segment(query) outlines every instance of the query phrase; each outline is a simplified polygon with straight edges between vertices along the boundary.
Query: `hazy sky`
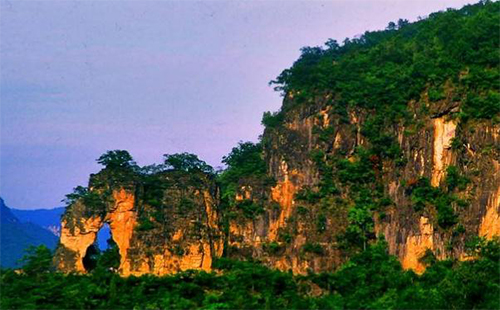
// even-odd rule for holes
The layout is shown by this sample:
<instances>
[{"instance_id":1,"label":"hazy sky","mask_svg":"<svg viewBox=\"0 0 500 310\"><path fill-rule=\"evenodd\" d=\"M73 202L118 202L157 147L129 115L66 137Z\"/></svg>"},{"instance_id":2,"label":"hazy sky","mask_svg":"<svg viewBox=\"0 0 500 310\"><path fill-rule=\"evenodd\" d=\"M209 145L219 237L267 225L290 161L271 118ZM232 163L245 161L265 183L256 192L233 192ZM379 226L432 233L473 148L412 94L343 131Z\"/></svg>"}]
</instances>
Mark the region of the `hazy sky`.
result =
<instances>
[{"instance_id":1,"label":"hazy sky","mask_svg":"<svg viewBox=\"0 0 500 310\"><path fill-rule=\"evenodd\" d=\"M384 29L388 22L404 18L413 21L432 12L475 2L466 0L388 1L382 0L360 1L177 1L10 1L0 0L0 73L1 133L0 194L9 206L24 209L55 207L76 185L87 185L88 175L100 169L94 160L108 149L127 149L141 165L161 161L163 153L193 152L214 166L220 165L220 158L241 140L256 141L262 130L260 122L263 111L279 109L282 98L266 84L299 57L299 48L308 45L321 45L329 38L340 40L361 34L366 30Z\"/></svg>"}]
</instances>

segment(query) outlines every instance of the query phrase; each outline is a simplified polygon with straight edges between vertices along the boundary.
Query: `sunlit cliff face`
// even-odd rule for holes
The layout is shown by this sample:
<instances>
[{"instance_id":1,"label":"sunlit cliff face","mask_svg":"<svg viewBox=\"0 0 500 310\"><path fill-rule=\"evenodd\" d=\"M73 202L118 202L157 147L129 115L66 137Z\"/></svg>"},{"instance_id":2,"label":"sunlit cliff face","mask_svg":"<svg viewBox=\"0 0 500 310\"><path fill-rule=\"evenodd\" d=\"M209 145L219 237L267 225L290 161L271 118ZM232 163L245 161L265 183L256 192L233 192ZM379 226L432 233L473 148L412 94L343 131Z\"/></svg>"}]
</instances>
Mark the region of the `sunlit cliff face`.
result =
<instances>
[{"instance_id":1,"label":"sunlit cliff face","mask_svg":"<svg viewBox=\"0 0 500 310\"><path fill-rule=\"evenodd\" d=\"M452 120L447 121L442 117L433 119L434 134L433 141L433 167L431 181L431 186L438 186L445 175L446 169L451 163L452 156L451 145L452 140L455 136L456 125L456 121Z\"/></svg>"},{"instance_id":2,"label":"sunlit cliff face","mask_svg":"<svg viewBox=\"0 0 500 310\"><path fill-rule=\"evenodd\" d=\"M488 200L486 209L486 213L482 219L479 229L479 236L484 237L491 239L496 236L500 236L500 186L499 184L497 191L492 193L490 198Z\"/></svg>"},{"instance_id":3,"label":"sunlit cliff face","mask_svg":"<svg viewBox=\"0 0 500 310\"><path fill-rule=\"evenodd\" d=\"M297 193L305 188L317 188L320 174L310 157L311 151L320 150L333 157L346 158L352 163L357 162L356 149L370 145L361 133L366 116L365 112L356 110L348 111L348 121L340 122L337 116L320 102L303 110L292 111L280 131L266 130L264 137L266 141L265 158L269 171L276 183L265 188L243 183L235 197L236 201L252 200L264 206L264 212L252 218L241 217L227 219L227 233L222 227L226 214L220 212L217 195L207 190L192 191L187 195L197 202L195 211L185 219L179 219L175 212L169 211L168 229L152 233L137 231L140 200L133 190L117 189L112 193L113 201L104 216L81 217L77 226L63 221L58 263L60 270L86 272L82 261L89 246L94 243L97 233L104 223L109 223L113 238L118 246L121 258L119 271L123 275L157 274L162 275L190 269L210 270L214 259L222 256L225 249L230 257L241 259L257 259L271 267L303 274L311 270L317 272L332 270L348 259L347 254L338 248L337 236L343 233L349 223L346 210L354 203L349 196L350 187L334 180L339 192L337 199L315 204L309 204L296 200ZM428 249L439 259L451 258L468 259L463 249L465 240L471 236L477 235L490 239L500 235L500 165L496 153L487 151L491 145L500 145L499 124L479 123L471 130L446 113L436 117L415 113L416 117L423 120L423 125L409 135L402 124L395 124L392 132L402 151L405 164L397 168L392 162L382 162L378 176L384 192L393 203L385 208L383 218L377 210L373 214L373 236L383 235L388 243L389 252L399 258L403 267L421 273L426 269L421 259ZM414 210L407 184L423 177L427 178L433 187L446 190L447 168L452 165L471 180L466 189L451 193L467 201L467 207L451 206L466 231L452 240L453 229L439 227L435 206L419 212ZM320 141L316 127L333 128L331 142ZM324 227L319 231L317 216L326 208L331 210L325 213ZM304 246L313 244L323 249L317 253L304 251ZM452 149L453 138L459 138L463 145L461 149ZM236 257L225 246L241 250ZM445 245L452 241L457 245L450 251ZM85 210L85 205L79 205L71 210ZM269 252L269 246L275 246L275 252ZM168 192L167 196L175 196L175 192Z\"/></svg>"}]
</instances>

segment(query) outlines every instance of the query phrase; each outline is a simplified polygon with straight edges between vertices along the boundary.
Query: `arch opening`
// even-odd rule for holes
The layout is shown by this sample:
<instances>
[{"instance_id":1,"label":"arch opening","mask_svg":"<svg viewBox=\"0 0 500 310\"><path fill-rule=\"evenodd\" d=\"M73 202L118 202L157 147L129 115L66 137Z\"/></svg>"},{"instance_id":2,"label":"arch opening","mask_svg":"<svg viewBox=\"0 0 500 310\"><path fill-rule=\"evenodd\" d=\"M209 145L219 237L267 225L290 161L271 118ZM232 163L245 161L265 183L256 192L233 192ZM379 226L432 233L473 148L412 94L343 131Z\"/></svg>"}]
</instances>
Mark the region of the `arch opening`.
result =
<instances>
[{"instance_id":1,"label":"arch opening","mask_svg":"<svg viewBox=\"0 0 500 310\"><path fill-rule=\"evenodd\" d=\"M93 272L97 270L102 271L117 272L120 265L121 258L117 244L114 242L109 225L106 223L98 232L94 243L88 247L85 255L83 258L83 265L87 273Z\"/></svg>"},{"instance_id":2,"label":"arch opening","mask_svg":"<svg viewBox=\"0 0 500 310\"><path fill-rule=\"evenodd\" d=\"M86 271L89 272L93 271L97 266L97 260L98 262L100 252L98 248L94 243L87 248L85 256L83 258L83 265Z\"/></svg>"},{"instance_id":3,"label":"arch opening","mask_svg":"<svg viewBox=\"0 0 500 310\"><path fill-rule=\"evenodd\" d=\"M111 237L112 239L110 227L108 223L104 223L104 224L100 230L98 231L96 241L98 245L98 247L100 251L104 251L108 249L110 247L108 243L108 241Z\"/></svg>"}]
</instances>

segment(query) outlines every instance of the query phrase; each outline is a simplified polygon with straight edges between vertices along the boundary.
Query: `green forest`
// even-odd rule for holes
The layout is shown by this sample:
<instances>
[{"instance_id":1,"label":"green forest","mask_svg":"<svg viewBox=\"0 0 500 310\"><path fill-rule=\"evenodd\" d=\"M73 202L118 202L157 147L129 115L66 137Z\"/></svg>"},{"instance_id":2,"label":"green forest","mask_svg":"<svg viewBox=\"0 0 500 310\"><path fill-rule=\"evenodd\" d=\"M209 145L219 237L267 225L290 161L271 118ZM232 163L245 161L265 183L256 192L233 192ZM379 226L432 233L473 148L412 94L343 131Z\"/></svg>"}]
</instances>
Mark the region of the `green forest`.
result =
<instances>
[{"instance_id":1,"label":"green forest","mask_svg":"<svg viewBox=\"0 0 500 310\"><path fill-rule=\"evenodd\" d=\"M478 239L468 243L468 253L473 260L459 262L450 260L438 261L430 254L422 258L427 266L425 273L420 275L402 269L396 257L389 255L385 241L381 239L356 256L334 273L299 275L270 269L254 261L217 260L211 273L200 271L187 271L168 276L158 277L147 275L139 277L121 277L112 271L116 263L116 249L112 247L95 257L97 265L91 273L84 275L71 274L65 275L54 271L52 265L52 253L44 247L33 248L25 258L25 266L22 274L12 270L1 270L1 283L2 289L0 303L1 309L228 309L498 309L500 305L500 272L499 268L500 248L498 241L486 241Z\"/></svg>"},{"instance_id":2,"label":"green forest","mask_svg":"<svg viewBox=\"0 0 500 310\"><path fill-rule=\"evenodd\" d=\"M407 117L407 107L409 102L424 99L432 103L448 97L454 101L464 102L459 116L462 121L473 119L494 119L499 122L500 108L498 86L500 60L498 56L499 36L499 2L482 1L474 5L468 5L459 10L450 9L444 12L431 13L427 18L413 23L400 19L397 23L391 22L384 31L367 32L358 38L345 39L341 45L335 40L329 39L323 47L303 47L301 57L290 68L285 70L269 84L276 85L275 89L285 94L293 94L294 104L283 107L279 113L265 113L263 123L269 127L278 126L283 120L284 113L298 105L314 101L315 96L331 94L331 103L340 114L349 106L353 106L371 110L375 113L374 120L383 115L387 122ZM377 124L376 129L382 129L384 124Z\"/></svg>"}]
</instances>

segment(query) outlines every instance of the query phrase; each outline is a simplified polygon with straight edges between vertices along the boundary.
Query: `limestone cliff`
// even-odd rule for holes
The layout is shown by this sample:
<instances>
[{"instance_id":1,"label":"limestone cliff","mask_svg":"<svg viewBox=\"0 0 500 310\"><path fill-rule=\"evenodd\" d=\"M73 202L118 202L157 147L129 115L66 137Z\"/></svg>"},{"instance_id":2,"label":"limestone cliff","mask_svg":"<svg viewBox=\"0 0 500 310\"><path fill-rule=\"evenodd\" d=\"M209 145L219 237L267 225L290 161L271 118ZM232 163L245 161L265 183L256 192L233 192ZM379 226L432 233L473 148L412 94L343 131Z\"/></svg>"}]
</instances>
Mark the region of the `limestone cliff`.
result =
<instances>
[{"instance_id":1,"label":"limestone cliff","mask_svg":"<svg viewBox=\"0 0 500 310\"><path fill-rule=\"evenodd\" d=\"M277 179L277 185L269 190L268 200L279 204L279 209L270 209L260 217L249 222L233 223L231 233L240 236L239 246L254 247L253 255L277 268L303 273L310 269L317 272L331 269L349 257L339 241L349 225L349 207L355 204L359 196L349 194L353 191L379 187L379 192L369 199L387 201L382 208L373 208L373 236L384 235L391 253L399 257L404 267L421 272L426 268L420 261L428 248L439 258L460 258L464 256L464 244L467 239L476 235L492 238L499 235L500 145L500 125L489 120L465 122L458 121L456 104L444 101L434 106L427 102L414 103L410 106L413 112L413 121L408 124L395 123L388 130L397 142L401 152L396 160L371 158L374 171L373 184L363 187L342 180L342 174L346 172L341 163L343 158L353 165L361 161L358 148L370 148L370 141L361 133L368 111L357 109L349 110L345 119L330 111L327 96L307 106L287 112L284 124L277 128L268 128L263 136L265 157L271 174ZM439 207L428 202L422 209L415 207L417 198L413 192L419 188L418 181L429 179L428 188L447 197L446 203L456 218L452 223L439 225L438 221ZM325 175L334 185L335 192L321 199L304 199L304 193L319 195ZM462 188L452 188L446 181L447 173L455 172L467 183ZM316 165L313 153L320 153L323 161L334 158L332 165ZM280 249L278 255L266 253L266 246L274 241ZM326 129L332 129L326 138L322 135ZM285 105L294 99L289 96L285 101Z\"/></svg>"},{"instance_id":2,"label":"limestone cliff","mask_svg":"<svg viewBox=\"0 0 500 310\"><path fill-rule=\"evenodd\" d=\"M487 120L464 124L459 122L449 103L441 102L445 112L437 110L426 114L420 113L421 107L413 106L414 118L420 125L393 124L390 130L401 150L401 154L396 163L392 160L381 160L376 169L378 174L375 179L381 188L381 194L387 196L388 205L382 210L373 213L375 235L383 234L389 243L390 252L400 257L403 266L420 272L424 269L419 260L428 248L440 258L451 257L460 258L463 254L464 241L469 237L477 234L490 238L500 235L499 207L500 173L499 166L500 126ZM303 273L309 268L315 271L329 270L348 255L342 252L335 237L344 233L348 223L348 207L355 203L349 193L355 185L339 181L339 166L328 166L330 173L320 170L309 154L319 150L324 158L344 158L353 163L359 161L356 149L360 147L369 147L370 142L360 133L367 111L353 110L348 112L349 118L342 121L340 117L329 111L328 105L323 106L320 99L316 104L289 112L282 127L266 129L264 136L266 157L270 173L277 179L277 185L270 189L269 199L280 205L279 211L271 210L252 223L243 223L240 229L233 228L233 233L239 232L250 247L268 242L278 242L283 248L278 259L260 252L256 255L277 267ZM412 186L421 178L430 179L430 186L447 191L445 181L447 168L451 166L458 171L461 177L468 180L466 188L454 189L451 194L462 199L452 199L448 202L458 219L457 223L446 229L439 227L437 217L438 210L433 205L418 211L412 207ZM306 201L297 198L297 194L306 190L318 193L325 174L335 183L337 193L320 201ZM307 253L306 243L313 244L319 249L316 253ZM321 138L321 131L327 128L334 128L327 139ZM453 141L460 141L460 145L451 146Z\"/></svg>"}]
</instances>

